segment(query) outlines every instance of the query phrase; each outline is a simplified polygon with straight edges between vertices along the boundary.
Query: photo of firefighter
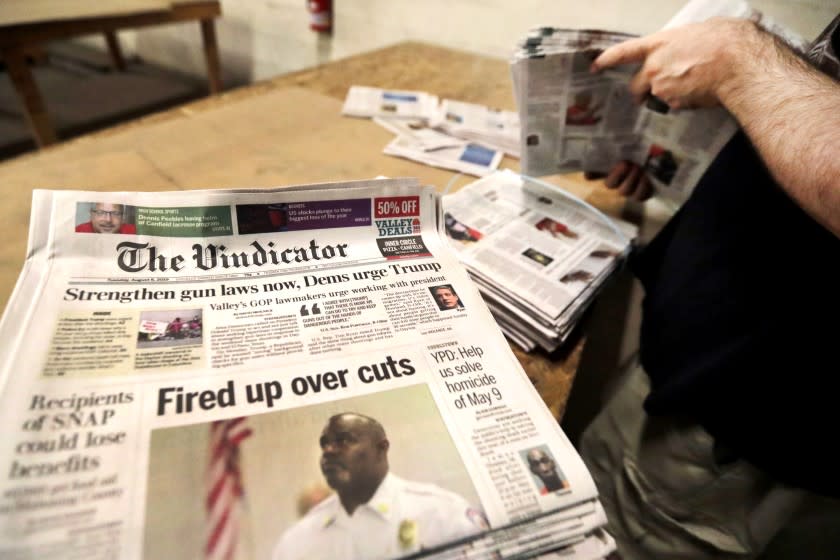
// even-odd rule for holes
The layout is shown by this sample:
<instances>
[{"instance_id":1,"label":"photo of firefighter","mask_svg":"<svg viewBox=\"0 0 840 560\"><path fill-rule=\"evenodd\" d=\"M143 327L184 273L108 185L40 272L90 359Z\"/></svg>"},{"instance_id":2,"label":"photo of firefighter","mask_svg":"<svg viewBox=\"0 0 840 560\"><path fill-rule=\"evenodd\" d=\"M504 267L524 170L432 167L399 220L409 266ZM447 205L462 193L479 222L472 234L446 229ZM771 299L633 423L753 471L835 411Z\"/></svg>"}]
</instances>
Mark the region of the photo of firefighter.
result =
<instances>
[{"instance_id":1,"label":"photo of firefighter","mask_svg":"<svg viewBox=\"0 0 840 560\"><path fill-rule=\"evenodd\" d=\"M470 475L427 384L417 385L265 412L253 406L247 415L223 409L229 416L195 417L192 422L160 427L150 431L144 516L142 558L235 558L239 560L393 558L408 556L456 540L466 538L489 528L481 502ZM216 403L234 398L233 380L219 382ZM238 386L272 379L271 373L249 378L244 374L236 380ZM303 367L299 374L313 375L321 369Z\"/></svg>"}]
</instances>

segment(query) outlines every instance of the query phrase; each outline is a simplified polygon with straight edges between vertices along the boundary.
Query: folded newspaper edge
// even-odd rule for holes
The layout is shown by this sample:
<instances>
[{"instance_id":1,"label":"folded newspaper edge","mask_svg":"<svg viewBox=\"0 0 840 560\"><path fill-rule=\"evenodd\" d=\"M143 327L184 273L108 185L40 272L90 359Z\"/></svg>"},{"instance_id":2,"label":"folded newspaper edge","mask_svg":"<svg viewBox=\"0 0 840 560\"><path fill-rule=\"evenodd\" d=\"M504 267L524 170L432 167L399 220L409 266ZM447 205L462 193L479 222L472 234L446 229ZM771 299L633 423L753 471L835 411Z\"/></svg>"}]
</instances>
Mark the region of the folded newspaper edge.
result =
<instances>
[{"instance_id":1,"label":"folded newspaper edge","mask_svg":"<svg viewBox=\"0 0 840 560\"><path fill-rule=\"evenodd\" d=\"M441 199L432 189L405 178L278 188L140 193L35 190L26 261L0 326L0 418L10 430L0 449L7 473L0 495L0 557L110 556L124 558L217 556L237 549L243 557L343 557L336 551L347 544L345 497L376 473L377 491L365 505L381 529L349 536L351 544L373 557L502 558L541 553L589 542L606 522L588 471L533 387L443 235ZM336 444L346 431L371 445L357 466L366 476L352 474ZM297 518L296 502L314 481L337 491Z\"/></svg>"},{"instance_id":2,"label":"folded newspaper edge","mask_svg":"<svg viewBox=\"0 0 840 560\"><path fill-rule=\"evenodd\" d=\"M607 280L624 260L637 233L637 227L623 220L611 218L560 188L505 170L485 177L443 197L444 225L450 243L485 299L503 331L518 345L527 351L538 346L550 352L559 347Z\"/></svg>"}]
</instances>

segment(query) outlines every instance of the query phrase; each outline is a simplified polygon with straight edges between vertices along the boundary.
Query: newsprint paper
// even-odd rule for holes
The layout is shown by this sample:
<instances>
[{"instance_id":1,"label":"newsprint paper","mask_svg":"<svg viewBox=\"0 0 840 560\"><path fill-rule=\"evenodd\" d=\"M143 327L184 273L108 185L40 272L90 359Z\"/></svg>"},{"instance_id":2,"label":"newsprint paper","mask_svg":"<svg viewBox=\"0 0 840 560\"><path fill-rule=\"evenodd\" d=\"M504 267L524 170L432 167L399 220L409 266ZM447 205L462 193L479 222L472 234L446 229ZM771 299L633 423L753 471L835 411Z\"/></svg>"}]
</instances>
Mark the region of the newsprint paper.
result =
<instances>
[{"instance_id":1,"label":"newsprint paper","mask_svg":"<svg viewBox=\"0 0 840 560\"><path fill-rule=\"evenodd\" d=\"M444 226L452 247L476 284L503 332L523 350L529 351L539 346L548 352L556 350L566 339L582 314L629 252L637 228L628 222L607 217L594 208L557 188L505 170L480 179L444 197Z\"/></svg>"},{"instance_id":2,"label":"newsprint paper","mask_svg":"<svg viewBox=\"0 0 840 560\"><path fill-rule=\"evenodd\" d=\"M595 558L608 553L614 545L602 529L606 521L587 470L530 383L470 280L441 235L443 219L438 194L412 180L380 180L269 190L115 193L35 190L26 263L0 326L0 419L6 433L0 444L0 555L3 559L272 558L505 558L546 553L553 557Z\"/></svg>"},{"instance_id":3,"label":"newsprint paper","mask_svg":"<svg viewBox=\"0 0 840 560\"><path fill-rule=\"evenodd\" d=\"M737 130L737 123L723 107L673 111L661 100L650 96L643 105L636 105L629 91L630 80L639 69L639 64L621 65L595 74L590 71L592 62L606 49L634 37L620 32L600 30L581 30L544 27L532 29L519 44L511 64L513 83L521 120L522 172L534 176L576 171L606 173L620 160L634 161L645 171L659 197L678 205L686 200L712 161ZM795 34L741 0L690 0L666 23L666 29L719 16L748 18L785 40L792 48L801 50L806 43Z\"/></svg>"}]
</instances>

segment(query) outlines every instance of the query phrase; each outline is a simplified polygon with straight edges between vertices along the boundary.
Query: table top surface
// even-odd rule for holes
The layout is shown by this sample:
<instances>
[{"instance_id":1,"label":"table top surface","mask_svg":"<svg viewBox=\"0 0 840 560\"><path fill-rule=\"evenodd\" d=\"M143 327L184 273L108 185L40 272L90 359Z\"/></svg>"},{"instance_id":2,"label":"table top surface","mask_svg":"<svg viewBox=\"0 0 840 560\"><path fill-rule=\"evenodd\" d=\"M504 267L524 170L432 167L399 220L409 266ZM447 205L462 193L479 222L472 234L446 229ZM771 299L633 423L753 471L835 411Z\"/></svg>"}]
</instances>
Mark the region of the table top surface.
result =
<instances>
[{"instance_id":1,"label":"table top surface","mask_svg":"<svg viewBox=\"0 0 840 560\"><path fill-rule=\"evenodd\" d=\"M424 44L408 42L284 76L202 100L60 144L0 164L0 181L4 194L0 214L0 306L4 309L24 262L32 191L39 188L108 191L151 191L249 187L262 187L371 178L379 175L414 177L441 190L451 182L455 189L475 179L381 154L393 135L369 120L342 117L339 109L350 85L422 90L439 96L513 110L514 104L507 61ZM515 352L556 418L561 418L584 343L580 336L554 355ZM597 183L586 182L578 175L553 177L549 179L607 212L618 217L624 205L622 198ZM502 167L518 170L518 160L505 157Z\"/></svg>"},{"instance_id":2,"label":"table top surface","mask_svg":"<svg viewBox=\"0 0 840 560\"><path fill-rule=\"evenodd\" d=\"M171 2L167 0L109 0L105 2L98 0L75 0L71 2L64 0L4 0L0 5L0 27L13 25L32 24L47 22L72 20L130 15L155 11L163 11L171 8Z\"/></svg>"}]
</instances>

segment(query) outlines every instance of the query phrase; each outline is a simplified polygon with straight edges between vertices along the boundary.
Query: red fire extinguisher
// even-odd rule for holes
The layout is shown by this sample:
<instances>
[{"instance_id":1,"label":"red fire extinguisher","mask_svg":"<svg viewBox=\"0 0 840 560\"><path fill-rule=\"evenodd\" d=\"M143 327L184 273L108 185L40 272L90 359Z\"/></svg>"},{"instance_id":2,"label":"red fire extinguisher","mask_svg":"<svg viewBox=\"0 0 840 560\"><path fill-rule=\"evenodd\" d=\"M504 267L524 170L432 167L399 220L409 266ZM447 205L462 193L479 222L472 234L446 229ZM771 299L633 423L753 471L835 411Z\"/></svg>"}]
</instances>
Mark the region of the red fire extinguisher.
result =
<instances>
[{"instance_id":1,"label":"red fire extinguisher","mask_svg":"<svg viewBox=\"0 0 840 560\"><path fill-rule=\"evenodd\" d=\"M328 33L332 32L332 0L307 0L307 5L310 16L310 28L314 31Z\"/></svg>"}]
</instances>

